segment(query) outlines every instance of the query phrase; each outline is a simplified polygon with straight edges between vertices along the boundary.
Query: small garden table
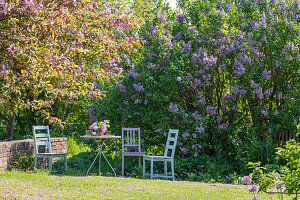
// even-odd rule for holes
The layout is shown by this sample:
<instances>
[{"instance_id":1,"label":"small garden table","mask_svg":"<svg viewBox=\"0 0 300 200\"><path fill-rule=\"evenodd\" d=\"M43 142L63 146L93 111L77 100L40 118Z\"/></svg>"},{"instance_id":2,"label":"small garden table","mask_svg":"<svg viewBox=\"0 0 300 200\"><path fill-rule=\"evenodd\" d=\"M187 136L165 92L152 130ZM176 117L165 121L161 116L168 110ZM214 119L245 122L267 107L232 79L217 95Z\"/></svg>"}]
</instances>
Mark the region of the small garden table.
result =
<instances>
[{"instance_id":1,"label":"small garden table","mask_svg":"<svg viewBox=\"0 0 300 200\"><path fill-rule=\"evenodd\" d=\"M102 136L81 136L81 138L88 139L93 139L97 142L99 149L99 150L96 156L88 170L86 174L86 176L87 176L90 170L99 155L99 176L100 174L100 167L101 159L101 155L103 155L103 156L111 168L114 173L115 177L116 175L115 171L103 153L103 145L105 141L105 140L112 139L120 139L121 137L122 136L106 135Z\"/></svg>"}]
</instances>

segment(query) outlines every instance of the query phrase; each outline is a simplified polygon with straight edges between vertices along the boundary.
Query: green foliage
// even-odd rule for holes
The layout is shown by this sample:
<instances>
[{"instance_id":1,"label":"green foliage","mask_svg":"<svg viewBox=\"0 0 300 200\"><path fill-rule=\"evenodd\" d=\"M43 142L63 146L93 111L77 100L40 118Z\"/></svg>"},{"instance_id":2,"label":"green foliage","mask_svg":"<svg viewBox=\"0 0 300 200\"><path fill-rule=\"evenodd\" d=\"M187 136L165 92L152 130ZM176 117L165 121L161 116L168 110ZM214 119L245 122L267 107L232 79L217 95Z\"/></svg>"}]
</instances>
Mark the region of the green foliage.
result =
<instances>
[{"instance_id":1,"label":"green foliage","mask_svg":"<svg viewBox=\"0 0 300 200\"><path fill-rule=\"evenodd\" d=\"M81 142L79 143L72 137L68 137L67 140L67 146L68 156L73 156L78 154L82 152L86 152L92 150L87 145Z\"/></svg>"},{"instance_id":2,"label":"green foliage","mask_svg":"<svg viewBox=\"0 0 300 200\"><path fill-rule=\"evenodd\" d=\"M11 158L10 163L10 170L22 170L24 171L33 170L34 166L34 156L30 156L22 155L19 153L17 153Z\"/></svg>"},{"instance_id":3,"label":"green foliage","mask_svg":"<svg viewBox=\"0 0 300 200\"><path fill-rule=\"evenodd\" d=\"M289 195L295 196L294 198L295 200L299 196L300 186L300 167L299 169L300 163L300 143L298 143L294 140L290 140L282 149L282 147L278 148L277 155L277 159L278 161L282 160L285 164L279 168L272 171L268 173L267 169L264 167L262 167L260 162L256 163L249 163L251 169L253 167L253 172L249 175L256 180L260 187L258 191L262 191L270 193L274 193L275 188L281 199L283 198L282 194L285 193Z\"/></svg>"}]
</instances>

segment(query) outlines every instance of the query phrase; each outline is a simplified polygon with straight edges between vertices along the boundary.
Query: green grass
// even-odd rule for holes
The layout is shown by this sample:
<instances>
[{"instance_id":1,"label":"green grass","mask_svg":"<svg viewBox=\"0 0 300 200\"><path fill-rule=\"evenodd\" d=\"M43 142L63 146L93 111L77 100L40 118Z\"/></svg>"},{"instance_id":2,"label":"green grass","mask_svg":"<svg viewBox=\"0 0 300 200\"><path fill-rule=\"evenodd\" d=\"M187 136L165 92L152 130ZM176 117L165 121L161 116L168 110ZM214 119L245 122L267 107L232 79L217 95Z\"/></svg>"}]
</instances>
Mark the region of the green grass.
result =
<instances>
[{"instance_id":1,"label":"green grass","mask_svg":"<svg viewBox=\"0 0 300 200\"><path fill-rule=\"evenodd\" d=\"M247 186L237 185L213 184L206 184L197 182L157 180L116 177L91 176L85 177L86 176L51 175L45 171L31 172L20 172L14 171L0 173L0 199L156 199L203 199L208 200L212 199L221 200L241 200L250 199L251 196L247 189ZM267 194L261 194L257 196L262 200L271 199ZM285 199L290 199L286 197Z\"/></svg>"}]
</instances>

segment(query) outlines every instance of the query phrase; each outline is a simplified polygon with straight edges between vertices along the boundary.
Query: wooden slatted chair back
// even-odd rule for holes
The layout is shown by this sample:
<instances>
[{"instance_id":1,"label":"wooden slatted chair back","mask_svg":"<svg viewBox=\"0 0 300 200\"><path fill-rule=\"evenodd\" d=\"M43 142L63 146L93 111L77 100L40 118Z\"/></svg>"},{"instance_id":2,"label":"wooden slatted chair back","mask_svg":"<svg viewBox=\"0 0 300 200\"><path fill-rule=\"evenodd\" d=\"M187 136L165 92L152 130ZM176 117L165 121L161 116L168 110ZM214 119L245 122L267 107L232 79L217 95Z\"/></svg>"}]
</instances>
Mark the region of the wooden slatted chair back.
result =
<instances>
[{"instance_id":1,"label":"wooden slatted chair back","mask_svg":"<svg viewBox=\"0 0 300 200\"><path fill-rule=\"evenodd\" d=\"M49 128L48 124L47 126L33 126L33 136L34 142L35 154L38 154L39 146L45 145L48 146L49 153L52 153L51 144ZM45 140L46 137L46 142Z\"/></svg>"},{"instance_id":2,"label":"wooden slatted chair back","mask_svg":"<svg viewBox=\"0 0 300 200\"><path fill-rule=\"evenodd\" d=\"M122 152L124 152L126 148L130 148L131 147L135 148L139 152L141 152L141 145L140 132L140 128L122 128Z\"/></svg>"},{"instance_id":3,"label":"wooden slatted chair back","mask_svg":"<svg viewBox=\"0 0 300 200\"><path fill-rule=\"evenodd\" d=\"M175 154L176 144L177 146L177 141L179 130L170 129L169 131L167 140L165 148L164 155L166 157L171 157L173 159Z\"/></svg>"}]
</instances>

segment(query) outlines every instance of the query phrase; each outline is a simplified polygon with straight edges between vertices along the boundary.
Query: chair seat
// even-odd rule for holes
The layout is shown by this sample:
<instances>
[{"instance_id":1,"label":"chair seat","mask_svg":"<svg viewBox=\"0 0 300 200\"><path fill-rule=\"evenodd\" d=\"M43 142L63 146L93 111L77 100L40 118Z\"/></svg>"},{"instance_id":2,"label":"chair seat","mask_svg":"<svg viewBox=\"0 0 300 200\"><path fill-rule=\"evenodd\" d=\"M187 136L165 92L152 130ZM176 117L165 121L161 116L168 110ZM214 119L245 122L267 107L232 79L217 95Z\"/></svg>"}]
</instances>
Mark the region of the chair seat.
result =
<instances>
[{"instance_id":1,"label":"chair seat","mask_svg":"<svg viewBox=\"0 0 300 200\"><path fill-rule=\"evenodd\" d=\"M123 155L126 156L141 156L145 155L145 152L123 152Z\"/></svg>"},{"instance_id":2,"label":"chair seat","mask_svg":"<svg viewBox=\"0 0 300 200\"><path fill-rule=\"evenodd\" d=\"M172 158L171 157L163 156L143 156L145 160L172 160Z\"/></svg>"},{"instance_id":3,"label":"chair seat","mask_svg":"<svg viewBox=\"0 0 300 200\"><path fill-rule=\"evenodd\" d=\"M68 155L68 153L39 153L35 155L38 157L64 157Z\"/></svg>"}]
</instances>

